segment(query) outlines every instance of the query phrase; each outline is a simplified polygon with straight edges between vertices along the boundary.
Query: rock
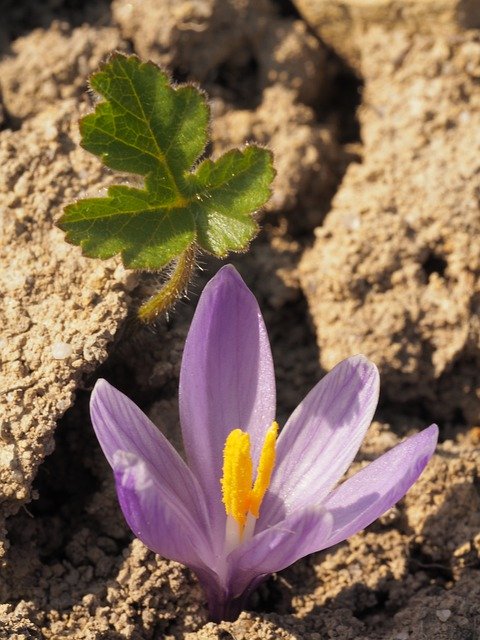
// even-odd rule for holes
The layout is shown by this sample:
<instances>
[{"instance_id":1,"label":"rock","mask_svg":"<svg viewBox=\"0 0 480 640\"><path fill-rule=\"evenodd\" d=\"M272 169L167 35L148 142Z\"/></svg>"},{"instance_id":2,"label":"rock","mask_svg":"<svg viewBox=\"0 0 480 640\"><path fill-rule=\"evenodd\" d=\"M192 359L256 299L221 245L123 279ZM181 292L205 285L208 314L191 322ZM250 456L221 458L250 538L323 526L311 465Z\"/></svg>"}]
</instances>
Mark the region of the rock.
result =
<instances>
[{"instance_id":1,"label":"rock","mask_svg":"<svg viewBox=\"0 0 480 640\"><path fill-rule=\"evenodd\" d=\"M67 343L63 342L56 342L51 345L51 351L53 359L62 360L71 357L73 351L71 346Z\"/></svg>"},{"instance_id":2,"label":"rock","mask_svg":"<svg viewBox=\"0 0 480 640\"><path fill-rule=\"evenodd\" d=\"M452 614L451 610L447 609L439 609L435 612L437 617L441 622L445 622L450 618Z\"/></svg>"}]
</instances>

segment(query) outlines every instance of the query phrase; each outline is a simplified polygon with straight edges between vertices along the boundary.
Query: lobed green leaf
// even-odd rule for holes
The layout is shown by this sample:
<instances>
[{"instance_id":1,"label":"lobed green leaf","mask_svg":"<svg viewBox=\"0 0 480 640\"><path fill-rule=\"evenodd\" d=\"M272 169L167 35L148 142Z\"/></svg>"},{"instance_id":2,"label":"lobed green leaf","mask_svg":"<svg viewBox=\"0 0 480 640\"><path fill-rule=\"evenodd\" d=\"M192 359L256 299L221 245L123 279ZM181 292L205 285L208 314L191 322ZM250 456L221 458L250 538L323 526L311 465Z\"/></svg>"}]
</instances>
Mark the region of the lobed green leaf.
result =
<instances>
[{"instance_id":1,"label":"lobed green leaf","mask_svg":"<svg viewBox=\"0 0 480 640\"><path fill-rule=\"evenodd\" d=\"M191 247L196 246L222 258L230 251L244 250L259 229L252 215L268 200L274 173L270 152L255 145L228 152L215 161L207 159L195 166L205 149L208 134L209 110L205 96L194 86L173 87L166 73L150 62L143 63L137 57L115 54L91 79L91 87L104 98L92 113L83 118L80 125L83 147L98 156L109 168L144 177L144 188L139 188L121 185L110 187L106 198L87 198L67 206L59 223L70 243L81 245L85 255L104 259L120 253L126 266L141 269L160 269Z\"/></svg>"}]
</instances>

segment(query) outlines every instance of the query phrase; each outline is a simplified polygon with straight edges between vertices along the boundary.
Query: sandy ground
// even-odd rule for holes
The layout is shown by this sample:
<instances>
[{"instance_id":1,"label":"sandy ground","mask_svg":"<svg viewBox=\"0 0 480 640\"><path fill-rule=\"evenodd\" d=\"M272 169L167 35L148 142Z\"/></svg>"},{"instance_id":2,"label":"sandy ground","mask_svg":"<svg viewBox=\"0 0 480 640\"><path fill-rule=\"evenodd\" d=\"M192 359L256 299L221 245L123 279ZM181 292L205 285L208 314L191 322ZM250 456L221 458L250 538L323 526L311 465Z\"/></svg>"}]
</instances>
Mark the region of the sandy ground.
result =
<instances>
[{"instance_id":1,"label":"sandy ground","mask_svg":"<svg viewBox=\"0 0 480 640\"><path fill-rule=\"evenodd\" d=\"M415 2L392 24L393 3L372 17L360 10L369 3L345 2L352 36L347 42L337 12L319 26L308 2L298 2L308 22L287 1L221 0L118 0L103 2L7 0L0 32L0 208L2 232L0 238L0 639L25 640L32 638L93 640L210 639L474 640L480 637L480 499L479 486L480 354L478 233L480 229L480 36L468 14L474 3L435 2L428 28L414 29ZM335 548L307 558L266 581L236 623L209 624L201 591L187 568L155 556L131 536L118 509L111 474L93 436L86 406L94 380L101 375L132 396L173 441L179 443L176 393L182 348L199 292L220 264L204 256L189 295L167 318L147 330L134 320L136 306L159 285L160 277L127 273L116 259L105 262L84 259L54 226L63 206L78 196L98 194L116 178L78 146L78 117L93 107L85 79L113 49L136 53L166 66L177 81L199 81L211 97L213 154L250 139L269 145L275 153L278 175L261 234L248 253L232 260L260 300L272 342L278 385L278 418L281 424L323 372L344 356L363 351L379 364L382 375L382 402L376 419L354 465L352 472L420 427L438 420L442 436L437 455L406 498L371 527Z\"/></svg>"}]
</instances>

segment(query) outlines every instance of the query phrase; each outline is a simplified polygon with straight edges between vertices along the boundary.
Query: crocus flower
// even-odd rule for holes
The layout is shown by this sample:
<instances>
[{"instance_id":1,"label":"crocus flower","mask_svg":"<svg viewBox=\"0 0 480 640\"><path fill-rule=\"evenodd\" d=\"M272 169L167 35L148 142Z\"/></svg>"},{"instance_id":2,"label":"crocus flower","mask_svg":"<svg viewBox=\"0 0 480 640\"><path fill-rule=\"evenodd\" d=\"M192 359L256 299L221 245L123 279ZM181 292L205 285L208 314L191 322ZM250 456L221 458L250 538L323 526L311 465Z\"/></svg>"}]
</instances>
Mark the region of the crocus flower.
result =
<instances>
[{"instance_id":1,"label":"crocus flower","mask_svg":"<svg viewBox=\"0 0 480 640\"><path fill-rule=\"evenodd\" d=\"M353 460L373 416L378 399L379 379L376 367L363 356L354 356L341 362L317 384L295 410L279 434L275 418L275 386L272 359L266 329L255 298L234 268L227 265L209 282L203 291L186 341L181 368L179 395L181 424L186 462L135 404L104 380L98 380L91 398L91 416L98 439L114 473L121 510L135 535L154 552L187 565L195 572L206 593L212 620L234 619L245 604L246 598L265 577L290 565L303 556L330 547L363 529L395 504L416 481L435 449L438 431L435 424L404 441L342 483L337 484Z\"/></svg>"}]
</instances>

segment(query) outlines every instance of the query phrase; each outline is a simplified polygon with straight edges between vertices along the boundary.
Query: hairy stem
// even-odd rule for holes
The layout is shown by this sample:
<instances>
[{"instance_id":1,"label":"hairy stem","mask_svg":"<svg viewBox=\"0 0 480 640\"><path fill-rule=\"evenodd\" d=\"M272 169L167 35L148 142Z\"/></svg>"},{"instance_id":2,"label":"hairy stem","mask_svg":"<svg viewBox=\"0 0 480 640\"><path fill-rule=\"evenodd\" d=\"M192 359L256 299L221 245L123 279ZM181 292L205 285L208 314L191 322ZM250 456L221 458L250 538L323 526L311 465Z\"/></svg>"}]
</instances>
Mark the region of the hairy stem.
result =
<instances>
[{"instance_id":1,"label":"hairy stem","mask_svg":"<svg viewBox=\"0 0 480 640\"><path fill-rule=\"evenodd\" d=\"M141 321L147 324L154 321L159 315L167 311L182 295L185 291L190 280L195 264L195 260L196 248L193 242L180 256L175 265L173 272L157 294L156 294L141 306L138 312L138 316Z\"/></svg>"}]
</instances>

